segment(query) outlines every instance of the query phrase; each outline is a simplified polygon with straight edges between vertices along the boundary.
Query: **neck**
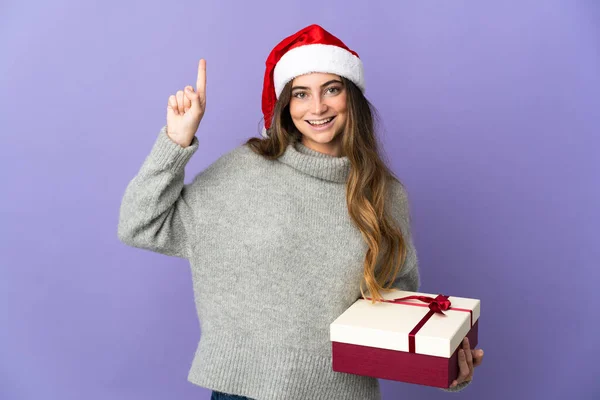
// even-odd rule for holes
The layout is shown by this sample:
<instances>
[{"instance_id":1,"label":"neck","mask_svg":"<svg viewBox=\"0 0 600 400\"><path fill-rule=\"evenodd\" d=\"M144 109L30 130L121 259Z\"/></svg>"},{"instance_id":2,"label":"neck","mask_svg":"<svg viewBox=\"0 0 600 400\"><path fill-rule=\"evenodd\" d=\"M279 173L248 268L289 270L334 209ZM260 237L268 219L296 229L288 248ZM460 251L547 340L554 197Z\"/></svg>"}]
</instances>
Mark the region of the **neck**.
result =
<instances>
[{"instance_id":1,"label":"neck","mask_svg":"<svg viewBox=\"0 0 600 400\"><path fill-rule=\"evenodd\" d=\"M301 141L290 143L285 152L278 160L306 174L322 179L334 182L341 183L346 182L350 169L350 162L348 158L344 156L338 157L318 151L306 146Z\"/></svg>"},{"instance_id":2,"label":"neck","mask_svg":"<svg viewBox=\"0 0 600 400\"><path fill-rule=\"evenodd\" d=\"M329 155L335 157L344 157L342 144L341 135L336 135L333 140L327 143L320 143L313 140L309 138L304 134L301 139L301 143L306 147L318 152Z\"/></svg>"}]
</instances>

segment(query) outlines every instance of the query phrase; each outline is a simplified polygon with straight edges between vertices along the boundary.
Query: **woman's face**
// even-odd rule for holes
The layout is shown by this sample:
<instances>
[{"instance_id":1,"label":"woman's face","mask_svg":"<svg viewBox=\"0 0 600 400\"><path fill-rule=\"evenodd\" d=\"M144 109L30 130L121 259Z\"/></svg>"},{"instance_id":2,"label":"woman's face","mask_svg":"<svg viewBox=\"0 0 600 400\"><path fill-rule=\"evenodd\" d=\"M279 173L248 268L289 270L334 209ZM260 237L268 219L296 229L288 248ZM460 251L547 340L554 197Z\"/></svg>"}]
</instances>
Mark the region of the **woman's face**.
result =
<instances>
[{"instance_id":1,"label":"woman's face","mask_svg":"<svg viewBox=\"0 0 600 400\"><path fill-rule=\"evenodd\" d=\"M314 150L338 157L342 155L341 139L347 117L346 92L340 77L337 75L325 73L311 73L296 77L292 82L292 89L289 109L293 121L296 127L302 134L302 144ZM321 122L330 118L334 120L322 125L311 124L311 122Z\"/></svg>"}]
</instances>

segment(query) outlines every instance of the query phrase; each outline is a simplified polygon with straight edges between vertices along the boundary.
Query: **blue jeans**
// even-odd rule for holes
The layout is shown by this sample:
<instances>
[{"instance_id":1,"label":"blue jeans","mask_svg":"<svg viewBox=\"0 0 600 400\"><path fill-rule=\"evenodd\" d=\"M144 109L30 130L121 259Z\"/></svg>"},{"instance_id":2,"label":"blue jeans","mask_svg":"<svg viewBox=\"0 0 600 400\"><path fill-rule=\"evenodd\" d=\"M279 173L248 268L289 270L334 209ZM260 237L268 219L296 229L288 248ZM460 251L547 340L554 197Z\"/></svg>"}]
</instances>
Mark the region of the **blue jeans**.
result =
<instances>
[{"instance_id":1,"label":"blue jeans","mask_svg":"<svg viewBox=\"0 0 600 400\"><path fill-rule=\"evenodd\" d=\"M234 395L216 391L212 391L212 394L210 400L253 400L253 399L243 396Z\"/></svg>"}]
</instances>

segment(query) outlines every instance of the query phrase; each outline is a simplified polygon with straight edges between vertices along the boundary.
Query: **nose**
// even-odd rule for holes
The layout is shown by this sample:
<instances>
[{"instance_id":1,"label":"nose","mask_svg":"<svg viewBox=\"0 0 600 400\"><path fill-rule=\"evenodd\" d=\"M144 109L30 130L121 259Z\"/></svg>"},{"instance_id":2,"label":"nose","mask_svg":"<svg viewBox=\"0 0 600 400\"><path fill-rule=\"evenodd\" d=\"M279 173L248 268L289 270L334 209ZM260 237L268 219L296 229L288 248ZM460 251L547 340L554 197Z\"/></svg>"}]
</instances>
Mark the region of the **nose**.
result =
<instances>
[{"instance_id":1,"label":"nose","mask_svg":"<svg viewBox=\"0 0 600 400\"><path fill-rule=\"evenodd\" d=\"M326 104L320 96L314 96L315 99L313 107L314 106L313 110L316 115L322 114L327 109L327 105Z\"/></svg>"}]
</instances>

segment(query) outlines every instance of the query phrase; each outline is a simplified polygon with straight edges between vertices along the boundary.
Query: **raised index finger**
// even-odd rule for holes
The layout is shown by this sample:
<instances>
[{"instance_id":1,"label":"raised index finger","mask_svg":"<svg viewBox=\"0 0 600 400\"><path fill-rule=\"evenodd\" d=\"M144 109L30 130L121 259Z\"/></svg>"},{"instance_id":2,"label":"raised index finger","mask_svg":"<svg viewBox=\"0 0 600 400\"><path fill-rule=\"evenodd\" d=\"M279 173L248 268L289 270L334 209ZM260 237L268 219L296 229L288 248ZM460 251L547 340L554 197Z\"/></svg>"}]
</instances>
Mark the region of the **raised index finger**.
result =
<instances>
[{"instance_id":1,"label":"raised index finger","mask_svg":"<svg viewBox=\"0 0 600 400\"><path fill-rule=\"evenodd\" d=\"M205 96L206 82L206 60L204 59L200 59L198 68L198 72L196 86L197 91L200 96Z\"/></svg>"}]
</instances>

